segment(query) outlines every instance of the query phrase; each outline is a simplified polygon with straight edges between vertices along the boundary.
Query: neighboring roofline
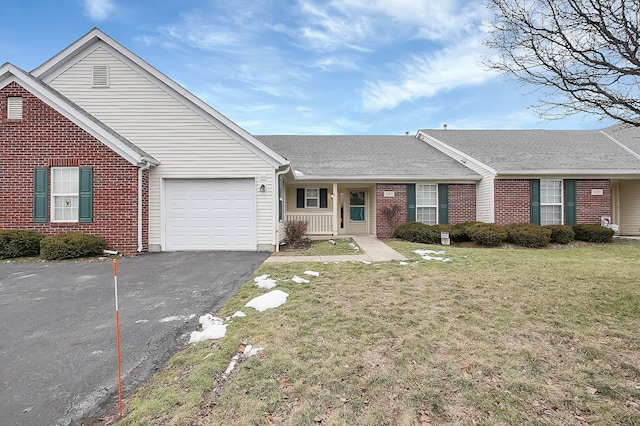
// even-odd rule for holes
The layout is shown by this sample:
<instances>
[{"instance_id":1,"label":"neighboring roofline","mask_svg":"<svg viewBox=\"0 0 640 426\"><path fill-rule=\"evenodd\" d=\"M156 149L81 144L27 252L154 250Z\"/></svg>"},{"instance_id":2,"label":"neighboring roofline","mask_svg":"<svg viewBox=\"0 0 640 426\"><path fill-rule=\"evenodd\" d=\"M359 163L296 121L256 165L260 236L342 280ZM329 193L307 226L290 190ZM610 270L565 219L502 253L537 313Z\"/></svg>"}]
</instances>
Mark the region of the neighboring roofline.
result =
<instances>
[{"instance_id":1,"label":"neighboring roofline","mask_svg":"<svg viewBox=\"0 0 640 426\"><path fill-rule=\"evenodd\" d=\"M391 175L367 176L357 175L352 176L295 176L295 181L304 181L341 182L352 181L372 183L379 183L398 182L403 183L407 182L428 181L436 181L442 183L474 183L481 180L482 176L479 175L475 177L463 176L435 177L428 177L420 175L409 175L405 176Z\"/></svg>"},{"instance_id":2,"label":"neighboring roofline","mask_svg":"<svg viewBox=\"0 0 640 426\"><path fill-rule=\"evenodd\" d=\"M101 42L113 52L119 54L129 65L133 65L140 71L174 97L196 112L200 116L218 127L229 136L255 153L274 167L290 164L286 159L239 126L170 78L97 28L94 28L79 39L38 67L33 70L31 74L47 83L57 75L56 73L64 63L79 60L78 56L90 46L97 42Z\"/></svg>"},{"instance_id":3,"label":"neighboring roofline","mask_svg":"<svg viewBox=\"0 0 640 426\"><path fill-rule=\"evenodd\" d=\"M466 161L472 162L481 168L486 170L489 174L497 175L497 170L490 166L467 154L455 148L436 138L429 135L422 130L418 130L416 137L426 142L446 155L468 167ZM461 158L456 158L439 148L446 148Z\"/></svg>"},{"instance_id":4,"label":"neighboring roofline","mask_svg":"<svg viewBox=\"0 0 640 426\"><path fill-rule=\"evenodd\" d=\"M633 156L637 159L640 160L640 154L636 152L607 133L603 130L599 131L606 136L609 139L616 144L621 148Z\"/></svg>"},{"instance_id":5,"label":"neighboring roofline","mask_svg":"<svg viewBox=\"0 0 640 426\"><path fill-rule=\"evenodd\" d=\"M584 178L585 177L599 177L599 178L611 176L619 177L622 176L634 177L636 178L640 177L640 169L636 170L604 170L580 169L570 170L564 169L550 170L544 169L542 170L505 170L500 172L496 177L497 179L514 176L515 177L552 176L565 177L572 176Z\"/></svg>"},{"instance_id":6,"label":"neighboring roofline","mask_svg":"<svg viewBox=\"0 0 640 426\"><path fill-rule=\"evenodd\" d=\"M103 123L92 118L84 111L44 83L12 64L6 63L0 67L0 88L5 87L13 81L31 93L39 99L101 142L110 149L132 164L138 166L144 163L149 163L153 165L160 165L159 161L146 153L138 152L126 143L111 129Z\"/></svg>"}]
</instances>

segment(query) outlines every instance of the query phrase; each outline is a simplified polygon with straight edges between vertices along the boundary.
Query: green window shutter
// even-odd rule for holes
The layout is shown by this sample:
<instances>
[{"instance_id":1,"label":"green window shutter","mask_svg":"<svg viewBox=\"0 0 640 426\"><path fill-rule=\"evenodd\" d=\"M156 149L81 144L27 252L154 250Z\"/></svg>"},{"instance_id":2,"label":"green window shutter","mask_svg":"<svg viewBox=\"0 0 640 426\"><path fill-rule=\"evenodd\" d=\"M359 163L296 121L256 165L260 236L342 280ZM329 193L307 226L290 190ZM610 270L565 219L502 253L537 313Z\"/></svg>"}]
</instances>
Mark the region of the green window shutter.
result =
<instances>
[{"instance_id":1,"label":"green window shutter","mask_svg":"<svg viewBox=\"0 0 640 426\"><path fill-rule=\"evenodd\" d=\"M37 223L46 223L48 220L48 168L34 168L34 196L33 217L33 221Z\"/></svg>"},{"instance_id":2,"label":"green window shutter","mask_svg":"<svg viewBox=\"0 0 640 426\"><path fill-rule=\"evenodd\" d=\"M82 167L79 170L79 216L78 221L84 223L93 222L93 172L92 168Z\"/></svg>"},{"instance_id":3,"label":"green window shutter","mask_svg":"<svg viewBox=\"0 0 640 426\"><path fill-rule=\"evenodd\" d=\"M541 221L540 200L540 180L530 180L530 223L540 225Z\"/></svg>"},{"instance_id":4,"label":"green window shutter","mask_svg":"<svg viewBox=\"0 0 640 426\"><path fill-rule=\"evenodd\" d=\"M407 184L407 222L416 222L416 184Z\"/></svg>"},{"instance_id":5,"label":"green window shutter","mask_svg":"<svg viewBox=\"0 0 640 426\"><path fill-rule=\"evenodd\" d=\"M320 208L327 208L328 206L327 198L328 196L328 189L326 188L320 188L319 192L320 194L320 199L319 204L320 202Z\"/></svg>"},{"instance_id":6,"label":"green window shutter","mask_svg":"<svg viewBox=\"0 0 640 426\"><path fill-rule=\"evenodd\" d=\"M299 208L304 208L305 206L305 189L303 188L297 188L297 192L296 207Z\"/></svg>"},{"instance_id":7,"label":"green window shutter","mask_svg":"<svg viewBox=\"0 0 640 426\"><path fill-rule=\"evenodd\" d=\"M438 184L438 224L449 224L449 217L448 194L448 184Z\"/></svg>"},{"instance_id":8,"label":"green window shutter","mask_svg":"<svg viewBox=\"0 0 640 426\"><path fill-rule=\"evenodd\" d=\"M565 180L565 225L576 225L576 180Z\"/></svg>"}]
</instances>

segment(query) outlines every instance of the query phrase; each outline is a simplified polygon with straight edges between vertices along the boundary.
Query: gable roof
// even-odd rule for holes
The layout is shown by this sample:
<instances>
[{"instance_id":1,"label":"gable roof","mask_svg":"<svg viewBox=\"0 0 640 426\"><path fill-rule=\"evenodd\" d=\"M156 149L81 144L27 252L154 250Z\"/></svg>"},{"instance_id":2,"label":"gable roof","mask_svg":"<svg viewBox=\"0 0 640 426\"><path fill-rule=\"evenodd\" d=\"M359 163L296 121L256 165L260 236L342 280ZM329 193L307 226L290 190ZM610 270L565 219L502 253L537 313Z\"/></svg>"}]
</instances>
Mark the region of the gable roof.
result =
<instances>
[{"instance_id":1,"label":"gable roof","mask_svg":"<svg viewBox=\"0 0 640 426\"><path fill-rule=\"evenodd\" d=\"M126 160L135 165L140 165L147 162L157 166L160 162L94 117L51 87L12 64L6 63L0 67L0 88L6 87L9 83L15 82L65 117L101 142Z\"/></svg>"},{"instance_id":2,"label":"gable roof","mask_svg":"<svg viewBox=\"0 0 640 426\"><path fill-rule=\"evenodd\" d=\"M97 28L95 28L53 57L32 71L31 74L45 82L49 82L94 50L98 47L102 47L158 86L206 120L211 123L237 142L243 145L274 167L284 166L288 163L282 156L261 142L245 130L171 79L116 41Z\"/></svg>"},{"instance_id":3,"label":"gable roof","mask_svg":"<svg viewBox=\"0 0 640 426\"><path fill-rule=\"evenodd\" d=\"M443 130L423 129L417 134L435 145L442 144L461 152L469 158L490 167L499 175L610 175L640 175L640 159L613 141L602 132L597 130L590 131L580 130Z\"/></svg>"},{"instance_id":4,"label":"gable roof","mask_svg":"<svg viewBox=\"0 0 640 426\"><path fill-rule=\"evenodd\" d=\"M312 179L353 180L393 180L397 181L418 180L449 180L476 181L481 178L478 174L422 141L412 136L370 136L366 135L348 136L314 135L310 136L282 135L265 135L256 137L286 157L296 172L296 180Z\"/></svg>"}]
</instances>

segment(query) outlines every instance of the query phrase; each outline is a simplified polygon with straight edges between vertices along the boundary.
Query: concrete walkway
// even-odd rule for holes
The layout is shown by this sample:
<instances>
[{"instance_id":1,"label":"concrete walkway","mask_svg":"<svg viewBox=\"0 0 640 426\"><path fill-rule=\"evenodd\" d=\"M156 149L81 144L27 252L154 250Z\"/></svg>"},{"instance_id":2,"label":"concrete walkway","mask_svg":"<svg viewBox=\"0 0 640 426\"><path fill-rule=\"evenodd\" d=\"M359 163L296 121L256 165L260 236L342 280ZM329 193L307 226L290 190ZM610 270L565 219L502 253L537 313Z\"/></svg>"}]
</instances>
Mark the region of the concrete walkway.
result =
<instances>
[{"instance_id":1,"label":"concrete walkway","mask_svg":"<svg viewBox=\"0 0 640 426\"><path fill-rule=\"evenodd\" d=\"M367 261L376 262L398 260L407 260L404 256L379 240L375 236L365 235L359 235L351 237L364 253L351 255L312 256L285 256L273 255L266 259L265 263L282 263L305 262Z\"/></svg>"}]
</instances>

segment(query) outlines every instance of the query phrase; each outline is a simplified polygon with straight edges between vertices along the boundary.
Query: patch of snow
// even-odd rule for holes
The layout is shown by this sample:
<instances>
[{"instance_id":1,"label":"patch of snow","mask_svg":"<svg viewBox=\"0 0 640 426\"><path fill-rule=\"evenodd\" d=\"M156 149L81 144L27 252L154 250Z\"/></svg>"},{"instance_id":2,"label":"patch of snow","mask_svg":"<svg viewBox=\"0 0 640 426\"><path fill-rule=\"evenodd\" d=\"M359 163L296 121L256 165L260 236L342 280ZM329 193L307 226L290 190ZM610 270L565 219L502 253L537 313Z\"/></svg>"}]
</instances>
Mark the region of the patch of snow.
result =
<instances>
[{"instance_id":1,"label":"patch of snow","mask_svg":"<svg viewBox=\"0 0 640 426\"><path fill-rule=\"evenodd\" d=\"M363 260L362 263L365 264L369 265L373 263L371 261Z\"/></svg>"},{"instance_id":2,"label":"patch of snow","mask_svg":"<svg viewBox=\"0 0 640 426\"><path fill-rule=\"evenodd\" d=\"M349 242L349 246L352 248L354 248L357 246L352 242L350 244Z\"/></svg>"},{"instance_id":3,"label":"patch of snow","mask_svg":"<svg viewBox=\"0 0 640 426\"><path fill-rule=\"evenodd\" d=\"M201 325L202 331L195 331L190 334L189 343L195 343L207 340L213 340L221 338L225 336L228 325L221 319L209 314L199 317L199 322Z\"/></svg>"},{"instance_id":4,"label":"patch of snow","mask_svg":"<svg viewBox=\"0 0 640 426\"><path fill-rule=\"evenodd\" d=\"M288 294L280 290L273 290L273 291L257 297L247 302L246 307L251 307L255 309L260 312L270 309L278 307L285 303L288 296Z\"/></svg>"},{"instance_id":5,"label":"patch of snow","mask_svg":"<svg viewBox=\"0 0 640 426\"><path fill-rule=\"evenodd\" d=\"M210 353L206 355L203 359L206 359L214 355L214 353Z\"/></svg>"},{"instance_id":6,"label":"patch of snow","mask_svg":"<svg viewBox=\"0 0 640 426\"><path fill-rule=\"evenodd\" d=\"M331 239L327 241L330 243L330 244L335 246L336 245L336 241L335 241Z\"/></svg>"},{"instance_id":7,"label":"patch of snow","mask_svg":"<svg viewBox=\"0 0 640 426\"><path fill-rule=\"evenodd\" d=\"M451 258L447 258L440 256L431 256L431 254L441 255L445 255L445 251L437 251L422 249L418 249L413 252L419 255L425 260L432 260L444 262L449 262L453 260Z\"/></svg>"},{"instance_id":8,"label":"patch of snow","mask_svg":"<svg viewBox=\"0 0 640 426\"><path fill-rule=\"evenodd\" d=\"M197 315L193 314L192 314L188 316L171 316L160 319L159 322L163 323L167 322L182 321L187 321L193 319Z\"/></svg>"},{"instance_id":9,"label":"patch of snow","mask_svg":"<svg viewBox=\"0 0 640 426\"><path fill-rule=\"evenodd\" d=\"M256 281L256 286L260 288L266 289L270 289L274 288L277 284L277 281L269 278L266 278L259 281Z\"/></svg>"},{"instance_id":10,"label":"patch of snow","mask_svg":"<svg viewBox=\"0 0 640 426\"><path fill-rule=\"evenodd\" d=\"M233 318L238 317L245 317L247 316L244 312L240 311L236 311L231 317Z\"/></svg>"},{"instance_id":11,"label":"patch of snow","mask_svg":"<svg viewBox=\"0 0 640 426\"><path fill-rule=\"evenodd\" d=\"M402 261L400 261L399 264L402 265L408 265L408 262Z\"/></svg>"},{"instance_id":12,"label":"patch of snow","mask_svg":"<svg viewBox=\"0 0 640 426\"><path fill-rule=\"evenodd\" d=\"M261 347L257 348L253 348L252 345L248 345L244 348L246 349L243 351L244 356L251 357L255 355L259 352L265 349Z\"/></svg>"},{"instance_id":13,"label":"patch of snow","mask_svg":"<svg viewBox=\"0 0 640 426\"><path fill-rule=\"evenodd\" d=\"M136 320L135 323L145 323L149 322L149 320Z\"/></svg>"},{"instance_id":14,"label":"patch of snow","mask_svg":"<svg viewBox=\"0 0 640 426\"><path fill-rule=\"evenodd\" d=\"M303 278L296 275L292 278L292 282L293 281L299 284L305 284L311 282L307 279Z\"/></svg>"},{"instance_id":15,"label":"patch of snow","mask_svg":"<svg viewBox=\"0 0 640 426\"><path fill-rule=\"evenodd\" d=\"M318 277L319 276L319 272L313 271L307 270L309 271L305 271L304 274L307 275Z\"/></svg>"},{"instance_id":16,"label":"patch of snow","mask_svg":"<svg viewBox=\"0 0 640 426\"><path fill-rule=\"evenodd\" d=\"M269 278L270 274L266 274L259 276L255 278L254 277L254 282L258 282L266 279Z\"/></svg>"},{"instance_id":17,"label":"patch of snow","mask_svg":"<svg viewBox=\"0 0 640 426\"><path fill-rule=\"evenodd\" d=\"M358 247L354 247L354 251L358 252L359 250L360 252L360 248Z\"/></svg>"}]
</instances>

